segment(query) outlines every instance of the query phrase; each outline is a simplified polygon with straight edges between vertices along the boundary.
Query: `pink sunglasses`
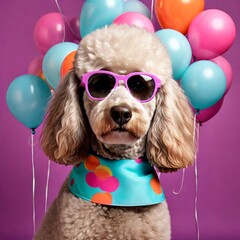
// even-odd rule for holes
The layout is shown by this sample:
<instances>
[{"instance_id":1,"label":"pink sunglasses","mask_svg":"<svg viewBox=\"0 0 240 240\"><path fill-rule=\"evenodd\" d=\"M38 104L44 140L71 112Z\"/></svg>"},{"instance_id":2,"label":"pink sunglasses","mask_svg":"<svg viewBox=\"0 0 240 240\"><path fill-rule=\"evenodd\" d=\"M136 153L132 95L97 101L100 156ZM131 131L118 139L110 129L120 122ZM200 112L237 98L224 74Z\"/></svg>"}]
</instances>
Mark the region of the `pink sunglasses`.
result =
<instances>
[{"instance_id":1,"label":"pink sunglasses","mask_svg":"<svg viewBox=\"0 0 240 240\"><path fill-rule=\"evenodd\" d=\"M147 73L143 72L133 72L127 75L119 75L112 72L103 70L95 71L86 73L82 77L82 85L86 90L90 98L94 100L102 100L114 89L119 85L119 81L123 81L127 90L140 102L147 102L151 100L155 95L158 89L161 85L161 82L159 78L152 74Z\"/></svg>"}]
</instances>

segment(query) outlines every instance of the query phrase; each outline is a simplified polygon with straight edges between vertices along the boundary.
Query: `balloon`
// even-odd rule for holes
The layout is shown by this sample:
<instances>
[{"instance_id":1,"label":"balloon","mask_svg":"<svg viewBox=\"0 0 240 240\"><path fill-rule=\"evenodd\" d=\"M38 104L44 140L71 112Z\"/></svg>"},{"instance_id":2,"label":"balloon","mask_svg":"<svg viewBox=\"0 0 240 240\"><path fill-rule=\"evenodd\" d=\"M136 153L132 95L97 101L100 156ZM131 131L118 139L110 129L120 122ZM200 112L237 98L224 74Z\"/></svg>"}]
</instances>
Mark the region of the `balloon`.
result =
<instances>
[{"instance_id":1,"label":"balloon","mask_svg":"<svg viewBox=\"0 0 240 240\"><path fill-rule=\"evenodd\" d=\"M156 0L155 5L155 11L157 19L162 28L168 28L176 30L180 32L185 35L187 33L188 29L189 26L195 16L204 10L204 0Z\"/></svg>"},{"instance_id":2,"label":"balloon","mask_svg":"<svg viewBox=\"0 0 240 240\"><path fill-rule=\"evenodd\" d=\"M150 19L151 17L151 15L149 9L146 7L147 6L140 1L136 0L129 0L125 2L124 3L124 12L138 12L144 15Z\"/></svg>"},{"instance_id":3,"label":"balloon","mask_svg":"<svg viewBox=\"0 0 240 240\"><path fill-rule=\"evenodd\" d=\"M49 13L47 14L42 16L38 21L35 26L33 35L35 44L39 51L43 54L45 54L49 48L58 43L65 41L70 41L70 42L74 40L74 37L69 27L69 22L67 18L63 15L59 13Z\"/></svg>"},{"instance_id":4,"label":"balloon","mask_svg":"<svg viewBox=\"0 0 240 240\"><path fill-rule=\"evenodd\" d=\"M82 11L80 17L80 31L82 38L93 31L99 28L101 28L107 25L110 25L114 19L118 16L123 13L124 8L123 1L121 0L86 0L84 4L83 3Z\"/></svg>"},{"instance_id":5,"label":"balloon","mask_svg":"<svg viewBox=\"0 0 240 240\"><path fill-rule=\"evenodd\" d=\"M217 57L213 59L210 60L220 66L223 71L224 71L226 78L226 89L225 94L227 93L231 86L232 82L232 68L230 64L224 57L221 56Z\"/></svg>"},{"instance_id":6,"label":"balloon","mask_svg":"<svg viewBox=\"0 0 240 240\"><path fill-rule=\"evenodd\" d=\"M43 73L43 71L41 71L39 75L40 78L47 82L46 78ZM50 86L49 85L49 87L50 87Z\"/></svg>"},{"instance_id":7,"label":"balloon","mask_svg":"<svg viewBox=\"0 0 240 240\"><path fill-rule=\"evenodd\" d=\"M192 53L190 45L187 39L184 35L177 31L170 29L162 29L164 30L157 31L156 34L160 39L163 44L167 49L171 60L173 71L173 77L175 80L179 80L185 71L188 67L191 61L192 57Z\"/></svg>"},{"instance_id":8,"label":"balloon","mask_svg":"<svg viewBox=\"0 0 240 240\"><path fill-rule=\"evenodd\" d=\"M66 56L70 53L78 48L78 45L74 43L67 42L63 42L55 45L51 48L49 50L44 57L43 62L43 72L48 82L54 90L55 89L56 89L61 77L60 76L60 71L62 63Z\"/></svg>"},{"instance_id":9,"label":"balloon","mask_svg":"<svg viewBox=\"0 0 240 240\"><path fill-rule=\"evenodd\" d=\"M28 69L28 73L31 74L38 76L40 76L40 75L42 71L42 66L43 56L39 56L39 57L33 59L29 65Z\"/></svg>"},{"instance_id":10,"label":"balloon","mask_svg":"<svg viewBox=\"0 0 240 240\"><path fill-rule=\"evenodd\" d=\"M28 70L28 74L31 74L35 75L39 77L45 81L46 81L46 79L43 73L42 68L43 56L39 56L39 57L33 59L29 65Z\"/></svg>"},{"instance_id":11,"label":"balloon","mask_svg":"<svg viewBox=\"0 0 240 240\"><path fill-rule=\"evenodd\" d=\"M221 108L223 103L224 98L221 98L218 102L209 108L202 110L199 111L199 112L196 116L197 121L201 123L205 122L209 120L216 115Z\"/></svg>"},{"instance_id":12,"label":"balloon","mask_svg":"<svg viewBox=\"0 0 240 240\"><path fill-rule=\"evenodd\" d=\"M188 32L188 37L190 44L192 48L193 54L197 59L210 59L215 57L221 55L228 50L233 43L236 35L236 28L234 23L231 17L226 13L220 10L214 9L209 9L211 10L206 10L201 13L194 19L190 25Z\"/></svg>"},{"instance_id":13,"label":"balloon","mask_svg":"<svg viewBox=\"0 0 240 240\"><path fill-rule=\"evenodd\" d=\"M189 99L191 103L194 108L200 110L208 108L216 103L221 99L224 94L226 87L226 78L224 73L222 69L216 64L210 61L202 60L203 61L198 61L190 65L188 69L185 72L182 77L181 83L182 87Z\"/></svg>"},{"instance_id":14,"label":"balloon","mask_svg":"<svg viewBox=\"0 0 240 240\"><path fill-rule=\"evenodd\" d=\"M6 97L6 101L9 109L16 119L18 120L27 127L31 129L37 128L41 123L45 114L45 110L51 95L51 92L47 84L38 77L30 74L26 74L18 77L12 82L8 88Z\"/></svg>"},{"instance_id":15,"label":"balloon","mask_svg":"<svg viewBox=\"0 0 240 240\"><path fill-rule=\"evenodd\" d=\"M144 15L140 13L136 12L126 12L117 17L113 22L115 24L124 24L133 25L142 28L144 28L150 32L155 32L154 27L150 19L148 18Z\"/></svg>"},{"instance_id":16,"label":"balloon","mask_svg":"<svg viewBox=\"0 0 240 240\"><path fill-rule=\"evenodd\" d=\"M70 70L74 67L74 61L76 53L76 51L74 51L72 52L66 56L61 66L61 70L60 71L61 77L64 77L69 71Z\"/></svg>"},{"instance_id":17,"label":"balloon","mask_svg":"<svg viewBox=\"0 0 240 240\"><path fill-rule=\"evenodd\" d=\"M76 38L79 40L81 39L80 34L80 22L79 17L75 17L71 19L70 24L71 29Z\"/></svg>"}]
</instances>

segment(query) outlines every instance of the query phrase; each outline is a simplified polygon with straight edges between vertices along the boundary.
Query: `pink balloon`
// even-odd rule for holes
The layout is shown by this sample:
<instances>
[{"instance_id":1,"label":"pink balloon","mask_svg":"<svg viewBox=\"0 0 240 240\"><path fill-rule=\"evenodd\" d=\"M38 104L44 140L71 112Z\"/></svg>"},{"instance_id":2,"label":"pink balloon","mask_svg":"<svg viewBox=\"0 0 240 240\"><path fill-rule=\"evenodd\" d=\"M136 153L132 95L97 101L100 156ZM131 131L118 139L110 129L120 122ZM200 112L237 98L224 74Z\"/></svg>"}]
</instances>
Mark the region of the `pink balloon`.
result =
<instances>
[{"instance_id":1,"label":"pink balloon","mask_svg":"<svg viewBox=\"0 0 240 240\"><path fill-rule=\"evenodd\" d=\"M220 56L217 57L213 59L210 60L220 66L223 71L224 71L226 78L226 87L225 94L227 93L230 88L232 81L232 68L230 64L224 57Z\"/></svg>"},{"instance_id":2,"label":"pink balloon","mask_svg":"<svg viewBox=\"0 0 240 240\"><path fill-rule=\"evenodd\" d=\"M70 42L74 40L74 36L69 27L69 22L67 18L63 15L59 13L49 13L47 14L42 16L38 21L35 26L33 35L34 37L34 41L39 51L43 54L44 54L53 46L58 43L64 42L65 41Z\"/></svg>"},{"instance_id":3,"label":"pink balloon","mask_svg":"<svg viewBox=\"0 0 240 240\"><path fill-rule=\"evenodd\" d=\"M193 54L198 60L203 59L211 59L217 56L221 55L228 50L231 46L235 38L236 34L236 28L234 23L231 17L226 13L220 10L214 9L209 9L211 10L206 10L202 12L195 17L190 25L188 32L188 39L190 43L192 48Z\"/></svg>"},{"instance_id":4,"label":"pink balloon","mask_svg":"<svg viewBox=\"0 0 240 240\"><path fill-rule=\"evenodd\" d=\"M201 123L205 122L209 120L216 115L221 108L223 103L224 98L221 99L214 105L209 108L202 110L200 110L199 114L196 115L196 117L197 121Z\"/></svg>"},{"instance_id":5,"label":"pink balloon","mask_svg":"<svg viewBox=\"0 0 240 240\"><path fill-rule=\"evenodd\" d=\"M144 15L140 13L136 12L125 12L116 18L113 22L115 24L123 24L134 25L141 28L144 28L150 32L155 32L154 27L150 19L148 18Z\"/></svg>"},{"instance_id":6,"label":"pink balloon","mask_svg":"<svg viewBox=\"0 0 240 240\"><path fill-rule=\"evenodd\" d=\"M28 70L28 74L31 74L39 76L41 74L42 70L42 68L43 56L39 56L39 57L33 59L29 65Z\"/></svg>"}]
</instances>

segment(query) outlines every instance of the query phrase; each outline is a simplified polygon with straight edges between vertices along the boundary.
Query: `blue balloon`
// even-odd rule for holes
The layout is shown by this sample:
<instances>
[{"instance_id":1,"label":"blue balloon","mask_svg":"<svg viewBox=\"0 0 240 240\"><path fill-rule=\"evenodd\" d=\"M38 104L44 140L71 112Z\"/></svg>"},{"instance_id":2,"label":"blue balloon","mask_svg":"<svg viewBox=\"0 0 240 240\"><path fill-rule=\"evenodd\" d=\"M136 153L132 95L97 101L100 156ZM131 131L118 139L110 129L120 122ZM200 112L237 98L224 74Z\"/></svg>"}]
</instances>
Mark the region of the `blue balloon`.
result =
<instances>
[{"instance_id":1,"label":"blue balloon","mask_svg":"<svg viewBox=\"0 0 240 240\"><path fill-rule=\"evenodd\" d=\"M222 69L216 64L210 61L203 60L202 61L198 61L190 65L188 69L187 69L182 77L181 84L183 89L190 100L191 104L195 109L200 110L208 108L212 106L220 100L223 96L225 92L226 86L226 78L224 73Z\"/></svg>"},{"instance_id":2,"label":"blue balloon","mask_svg":"<svg viewBox=\"0 0 240 240\"><path fill-rule=\"evenodd\" d=\"M149 10L146 5L141 2L142 1L134 0L129 0L125 2L124 3L124 12L136 12L140 13L144 15L150 19L151 17L150 11Z\"/></svg>"},{"instance_id":3,"label":"blue balloon","mask_svg":"<svg viewBox=\"0 0 240 240\"><path fill-rule=\"evenodd\" d=\"M167 49L171 60L173 72L173 77L175 80L179 80L185 71L188 67L191 61L192 57L192 51L189 43L186 37L178 31L170 29L164 29L156 32L156 34L160 39L163 44Z\"/></svg>"},{"instance_id":4,"label":"blue balloon","mask_svg":"<svg viewBox=\"0 0 240 240\"><path fill-rule=\"evenodd\" d=\"M51 96L51 92L46 82L45 82L40 78L34 75L27 74L18 77L9 85L6 96L6 101L9 109L16 119L18 120L27 127L31 129L35 129L42 123L46 108L49 100Z\"/></svg>"},{"instance_id":5,"label":"blue balloon","mask_svg":"<svg viewBox=\"0 0 240 240\"><path fill-rule=\"evenodd\" d=\"M82 8L82 11L80 17L80 30L81 36L82 38L93 31L99 28L101 28L112 23L115 18L122 14L124 9L124 5L122 0L86 0Z\"/></svg>"},{"instance_id":6,"label":"blue balloon","mask_svg":"<svg viewBox=\"0 0 240 240\"><path fill-rule=\"evenodd\" d=\"M62 63L67 55L72 52L76 50L78 47L78 45L74 43L68 42L64 42L57 44L50 48L47 52L43 59L43 62L42 67L44 75L49 83L53 89L56 89L58 85L61 78L60 73Z\"/></svg>"}]
</instances>

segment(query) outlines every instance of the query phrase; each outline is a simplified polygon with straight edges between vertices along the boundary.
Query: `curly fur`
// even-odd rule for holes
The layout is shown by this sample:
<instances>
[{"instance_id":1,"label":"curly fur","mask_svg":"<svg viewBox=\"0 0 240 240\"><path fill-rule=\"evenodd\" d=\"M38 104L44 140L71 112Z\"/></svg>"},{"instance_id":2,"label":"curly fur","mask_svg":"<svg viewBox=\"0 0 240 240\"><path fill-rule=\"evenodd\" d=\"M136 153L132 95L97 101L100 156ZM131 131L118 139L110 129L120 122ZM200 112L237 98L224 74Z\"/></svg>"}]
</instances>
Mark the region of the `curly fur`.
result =
<instances>
[{"instance_id":1,"label":"curly fur","mask_svg":"<svg viewBox=\"0 0 240 240\"><path fill-rule=\"evenodd\" d=\"M87 121L85 120L84 113L81 109L82 108L79 104L81 95L79 87L79 83L73 72L70 72L67 76L65 80L59 87L58 91L55 92L53 98L49 107L48 113L46 118L45 127L41 137L41 144L43 149L50 159L54 160L57 162L65 164L74 164L78 162L81 157L85 157L88 150L88 144Z\"/></svg>"},{"instance_id":2,"label":"curly fur","mask_svg":"<svg viewBox=\"0 0 240 240\"><path fill-rule=\"evenodd\" d=\"M149 161L163 172L175 171L191 165L194 159L195 149L193 136L194 128L193 115L187 99L176 81L172 79L171 63L166 50L156 36L142 29L125 25L112 25L89 34L80 43L75 60L75 67L65 78L56 91L49 107L41 139L42 148L51 159L61 164L77 164L85 157L90 149L109 159L137 158L146 155ZM75 197L69 191L65 182L59 195L48 211L38 232L34 239L82 239L154 239L170 239L170 218L166 201L158 205L130 208L97 205ZM81 86L81 77L84 73L100 69L104 69L120 74L127 74L134 71L143 71L157 75L161 80L162 85L153 99L146 103L140 103L128 92L122 83L102 101L95 101L89 98L86 92ZM109 112L112 107L122 105L126 106L132 111L132 117L124 126L125 132L116 132L117 123L112 120Z\"/></svg>"},{"instance_id":3,"label":"curly fur","mask_svg":"<svg viewBox=\"0 0 240 240\"><path fill-rule=\"evenodd\" d=\"M146 146L147 150L146 151L149 161L150 161L157 166L164 172L177 170L180 168L184 168L191 165L194 158L195 144L193 138L193 118L188 116L192 116L192 111L189 106L188 101L180 88L174 80L166 81L165 86L160 89L160 94L157 96L158 100L158 105L152 125L148 133L148 142Z\"/></svg>"}]
</instances>

